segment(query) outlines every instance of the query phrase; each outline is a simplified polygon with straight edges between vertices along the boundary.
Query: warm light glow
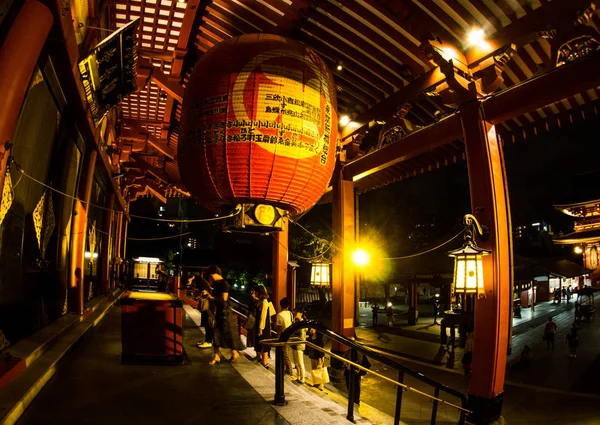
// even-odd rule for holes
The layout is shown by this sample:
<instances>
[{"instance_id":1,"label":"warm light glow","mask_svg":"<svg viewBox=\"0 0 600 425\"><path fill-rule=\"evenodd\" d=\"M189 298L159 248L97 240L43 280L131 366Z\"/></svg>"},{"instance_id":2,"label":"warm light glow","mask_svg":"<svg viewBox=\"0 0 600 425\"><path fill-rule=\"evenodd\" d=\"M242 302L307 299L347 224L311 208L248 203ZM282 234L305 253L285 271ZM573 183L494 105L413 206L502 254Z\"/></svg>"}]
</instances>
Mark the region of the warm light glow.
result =
<instances>
[{"instance_id":1,"label":"warm light glow","mask_svg":"<svg viewBox=\"0 0 600 425\"><path fill-rule=\"evenodd\" d=\"M489 254L491 251L485 250L479 248L471 242L467 242L462 247L456 250L449 252L448 255L455 258L454 283L454 290L456 294L464 293L471 294L478 294L481 296L485 296L483 276L483 270L482 257Z\"/></svg>"},{"instance_id":2,"label":"warm light glow","mask_svg":"<svg viewBox=\"0 0 600 425\"><path fill-rule=\"evenodd\" d=\"M138 262L149 263L157 263L161 262L159 258L153 257L139 257L133 259Z\"/></svg>"},{"instance_id":3,"label":"warm light glow","mask_svg":"<svg viewBox=\"0 0 600 425\"><path fill-rule=\"evenodd\" d=\"M483 273L481 255L477 255L473 256L456 256L455 273L455 293L477 293L480 285L483 286Z\"/></svg>"},{"instance_id":4,"label":"warm light glow","mask_svg":"<svg viewBox=\"0 0 600 425\"><path fill-rule=\"evenodd\" d=\"M452 48L448 47L444 47L440 49L441 51L440 53L443 58L447 61L451 59L456 59L458 56L457 52Z\"/></svg>"},{"instance_id":5,"label":"warm light glow","mask_svg":"<svg viewBox=\"0 0 600 425\"><path fill-rule=\"evenodd\" d=\"M341 126L345 126L350 123L350 117L346 115L344 115L340 117L339 123Z\"/></svg>"},{"instance_id":6,"label":"warm light glow","mask_svg":"<svg viewBox=\"0 0 600 425\"><path fill-rule=\"evenodd\" d=\"M370 256L365 250L361 249L357 249L352 255L352 261L353 261L355 265L362 267L366 266L370 261Z\"/></svg>"},{"instance_id":7,"label":"warm light glow","mask_svg":"<svg viewBox=\"0 0 600 425\"><path fill-rule=\"evenodd\" d=\"M577 254L582 254L583 252L583 251L582 247L578 246L575 246L574 251Z\"/></svg>"},{"instance_id":8,"label":"warm light glow","mask_svg":"<svg viewBox=\"0 0 600 425\"><path fill-rule=\"evenodd\" d=\"M343 68L344 67L340 64L338 64L336 68L338 70L336 71L341 71Z\"/></svg>"},{"instance_id":9,"label":"warm light glow","mask_svg":"<svg viewBox=\"0 0 600 425\"><path fill-rule=\"evenodd\" d=\"M392 302L388 302L387 307L392 307L392 305L393 307Z\"/></svg>"},{"instance_id":10,"label":"warm light glow","mask_svg":"<svg viewBox=\"0 0 600 425\"><path fill-rule=\"evenodd\" d=\"M326 263L313 263L311 273L311 279L310 281L311 285L322 286L330 286L330 264Z\"/></svg>"},{"instance_id":11,"label":"warm light glow","mask_svg":"<svg viewBox=\"0 0 600 425\"><path fill-rule=\"evenodd\" d=\"M468 37L468 41L469 45L475 46L479 46L481 44L485 41L485 34L483 30L484 29L474 29L469 33Z\"/></svg>"}]
</instances>

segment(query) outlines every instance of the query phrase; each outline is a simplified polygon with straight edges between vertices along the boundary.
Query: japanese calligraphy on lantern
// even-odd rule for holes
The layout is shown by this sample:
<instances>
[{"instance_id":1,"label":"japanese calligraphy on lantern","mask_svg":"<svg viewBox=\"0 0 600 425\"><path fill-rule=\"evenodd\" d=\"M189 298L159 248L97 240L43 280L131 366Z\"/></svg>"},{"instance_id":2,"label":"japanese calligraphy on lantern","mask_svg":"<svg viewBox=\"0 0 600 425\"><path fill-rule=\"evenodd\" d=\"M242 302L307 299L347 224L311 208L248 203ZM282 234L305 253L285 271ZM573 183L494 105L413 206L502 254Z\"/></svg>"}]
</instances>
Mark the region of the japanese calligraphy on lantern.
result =
<instances>
[{"instance_id":1,"label":"japanese calligraphy on lantern","mask_svg":"<svg viewBox=\"0 0 600 425\"><path fill-rule=\"evenodd\" d=\"M197 64L190 78L184 97L178 153L179 169L183 180L194 196L206 206L229 205L234 202L266 202L294 212L301 211L313 205L323 192L331 176L335 162L335 146L337 139L336 93L331 72L315 52L298 42L269 34L248 34L223 42L207 52Z\"/></svg>"},{"instance_id":2,"label":"japanese calligraphy on lantern","mask_svg":"<svg viewBox=\"0 0 600 425\"><path fill-rule=\"evenodd\" d=\"M272 51L250 61L251 70L240 72L232 86L229 80L215 90L219 94L204 99L193 106L193 119L204 124L191 130L187 135L195 146L223 143L259 143L269 150L278 149L277 154L295 157L320 156L319 162L322 166L327 163L332 122L331 105L326 99L330 94L321 92L323 86L307 83L294 77L294 69L289 69L289 75L270 74L267 67L259 67L260 63L281 55L278 51ZM291 59L304 61L303 57L291 54ZM314 69L315 74L320 69Z\"/></svg>"}]
</instances>

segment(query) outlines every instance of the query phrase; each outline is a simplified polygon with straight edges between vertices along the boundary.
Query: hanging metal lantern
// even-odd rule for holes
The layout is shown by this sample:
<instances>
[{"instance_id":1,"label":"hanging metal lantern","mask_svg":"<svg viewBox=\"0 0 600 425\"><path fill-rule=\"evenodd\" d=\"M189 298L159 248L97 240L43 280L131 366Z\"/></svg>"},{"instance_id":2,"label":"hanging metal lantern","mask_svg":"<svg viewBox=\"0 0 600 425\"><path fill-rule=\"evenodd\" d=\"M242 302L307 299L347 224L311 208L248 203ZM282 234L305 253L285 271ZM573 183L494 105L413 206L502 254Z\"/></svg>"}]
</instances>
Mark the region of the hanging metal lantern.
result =
<instances>
[{"instance_id":1,"label":"hanging metal lantern","mask_svg":"<svg viewBox=\"0 0 600 425\"><path fill-rule=\"evenodd\" d=\"M311 277L310 284L314 286L330 286L330 270L331 264L327 263L312 263Z\"/></svg>"},{"instance_id":2,"label":"hanging metal lantern","mask_svg":"<svg viewBox=\"0 0 600 425\"><path fill-rule=\"evenodd\" d=\"M485 296L484 287L482 257L491 253L491 250L482 249L478 247L474 239L475 227L481 235L486 235L487 228L481 226L473 215L467 214L464 219L465 225L465 241L462 247L447 253L450 256L455 258L454 279L454 290L455 294L477 294L481 296Z\"/></svg>"},{"instance_id":3,"label":"hanging metal lantern","mask_svg":"<svg viewBox=\"0 0 600 425\"><path fill-rule=\"evenodd\" d=\"M313 206L324 192L333 172L337 134L336 92L331 73L319 56L303 44L277 35L261 34L249 34L222 42L203 55L192 72L184 97L178 153L179 171L186 187L199 203L217 212L231 211L239 203L247 213L245 220L256 220L262 229L272 221L262 217L253 217L266 208L255 209L257 205L273 206L274 226L278 215L285 211L295 215Z\"/></svg>"}]
</instances>

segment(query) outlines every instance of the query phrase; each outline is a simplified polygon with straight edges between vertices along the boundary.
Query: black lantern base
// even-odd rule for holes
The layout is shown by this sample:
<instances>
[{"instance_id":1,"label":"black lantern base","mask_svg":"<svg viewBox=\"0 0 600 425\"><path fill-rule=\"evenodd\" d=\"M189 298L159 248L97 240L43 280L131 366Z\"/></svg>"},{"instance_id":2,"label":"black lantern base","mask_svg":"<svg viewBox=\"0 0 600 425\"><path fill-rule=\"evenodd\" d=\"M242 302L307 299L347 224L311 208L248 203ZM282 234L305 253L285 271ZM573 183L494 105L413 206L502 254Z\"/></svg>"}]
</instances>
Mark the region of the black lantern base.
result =
<instances>
[{"instance_id":1,"label":"black lantern base","mask_svg":"<svg viewBox=\"0 0 600 425\"><path fill-rule=\"evenodd\" d=\"M469 408L473 413L467 417L467 422L475 425L491 425L497 423L503 423L501 416L503 397L503 393L491 399L489 398L481 397L469 394Z\"/></svg>"}]
</instances>

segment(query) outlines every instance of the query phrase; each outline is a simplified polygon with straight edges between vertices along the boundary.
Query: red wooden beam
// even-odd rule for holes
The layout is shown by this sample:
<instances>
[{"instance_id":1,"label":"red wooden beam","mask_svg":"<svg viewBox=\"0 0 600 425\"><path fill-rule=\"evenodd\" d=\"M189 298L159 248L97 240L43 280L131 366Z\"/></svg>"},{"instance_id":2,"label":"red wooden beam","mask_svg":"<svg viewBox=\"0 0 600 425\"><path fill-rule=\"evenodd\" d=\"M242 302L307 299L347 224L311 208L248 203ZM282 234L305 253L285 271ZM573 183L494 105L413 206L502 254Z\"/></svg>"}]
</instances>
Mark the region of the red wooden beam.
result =
<instances>
[{"instance_id":1,"label":"red wooden beam","mask_svg":"<svg viewBox=\"0 0 600 425\"><path fill-rule=\"evenodd\" d=\"M455 140L461 136L462 129L460 117L455 114L433 125L429 126L410 134L401 140L386 146L372 153L362 157L350 163L343 167L344 178L356 181L396 164L402 162Z\"/></svg>"},{"instance_id":2,"label":"red wooden beam","mask_svg":"<svg viewBox=\"0 0 600 425\"><path fill-rule=\"evenodd\" d=\"M569 97L600 85L600 54L596 53L555 69L538 77L532 79L521 85L510 88L484 101L483 106L486 120L494 124L502 122Z\"/></svg>"},{"instance_id":3,"label":"red wooden beam","mask_svg":"<svg viewBox=\"0 0 600 425\"><path fill-rule=\"evenodd\" d=\"M355 125L346 127L342 133L342 139L345 139L354 134L355 134L370 122L377 119L387 119L395 113L398 106L403 104L408 101L412 100L425 90L441 83L445 80L444 74L436 67L423 75L375 106L354 120Z\"/></svg>"}]
</instances>

